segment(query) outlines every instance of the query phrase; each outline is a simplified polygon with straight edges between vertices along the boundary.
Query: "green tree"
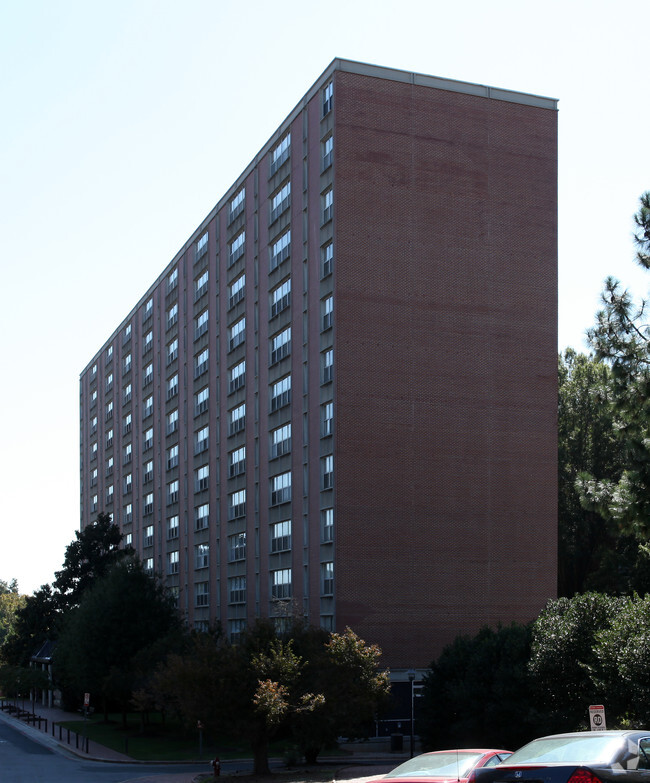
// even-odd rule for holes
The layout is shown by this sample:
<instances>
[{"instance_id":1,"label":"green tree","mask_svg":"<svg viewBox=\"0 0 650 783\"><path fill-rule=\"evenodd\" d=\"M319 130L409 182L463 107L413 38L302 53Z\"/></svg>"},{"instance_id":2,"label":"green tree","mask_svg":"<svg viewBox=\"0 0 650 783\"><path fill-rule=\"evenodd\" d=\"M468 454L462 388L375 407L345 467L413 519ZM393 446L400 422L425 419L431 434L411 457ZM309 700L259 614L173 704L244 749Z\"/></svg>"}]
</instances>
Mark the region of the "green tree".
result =
<instances>
[{"instance_id":1,"label":"green tree","mask_svg":"<svg viewBox=\"0 0 650 783\"><path fill-rule=\"evenodd\" d=\"M236 645L221 638L195 637L192 649L185 653L170 656L154 677L149 687L150 699L140 692L137 698L145 703L154 703L177 712L190 729L200 720L213 737L229 735L236 739L246 738L252 746L255 774L268 774L268 744L275 732L281 729L291 729L304 751L315 759L323 744L342 733L359 737L362 725L371 722L388 690L388 676L376 668L380 652L376 646L367 645L348 629L342 634L330 634L298 624L289 631L278 636L272 622L261 619L244 632Z\"/></svg>"},{"instance_id":2,"label":"green tree","mask_svg":"<svg viewBox=\"0 0 650 783\"><path fill-rule=\"evenodd\" d=\"M576 730L586 727L588 705L596 703L604 703L606 694L602 690L602 657L597 652L597 642L600 634L610 627L625 604L626 598L596 593L588 593L550 601L533 624L530 663L536 701L545 717L545 723L540 728L543 733Z\"/></svg>"},{"instance_id":3,"label":"green tree","mask_svg":"<svg viewBox=\"0 0 650 783\"><path fill-rule=\"evenodd\" d=\"M19 593L17 581L14 578L9 584L0 579L0 662L2 659L2 647L5 641L13 635L14 631L17 613L24 605L25 601L25 597Z\"/></svg>"},{"instance_id":4,"label":"green tree","mask_svg":"<svg viewBox=\"0 0 650 783\"><path fill-rule=\"evenodd\" d=\"M583 481L583 491L594 507L617 523L623 533L634 536L643 550L647 548L647 542L650 535L650 326L647 321L647 301L635 303L631 294L614 277L608 277L601 297L603 308L597 313L595 326L588 331L588 338L597 358L607 362L611 367L614 410L619 421L618 433L622 444L625 468L617 481L604 476L593 475ZM641 196L639 209L634 218L636 227L635 242L637 247L636 260L644 269L650 269L650 191Z\"/></svg>"},{"instance_id":5,"label":"green tree","mask_svg":"<svg viewBox=\"0 0 650 783\"><path fill-rule=\"evenodd\" d=\"M421 714L418 727L424 746L428 749L438 749L442 747L517 747L535 736L538 718L532 706L532 682L528 673L531 633L530 626L513 625L494 629L485 626L475 637L460 636L444 649L438 659L432 662L429 673L424 679Z\"/></svg>"},{"instance_id":6,"label":"green tree","mask_svg":"<svg viewBox=\"0 0 650 783\"><path fill-rule=\"evenodd\" d=\"M83 593L78 607L68 611L54 654L54 674L70 701L78 700L88 691L107 713L109 706L119 708L125 716L133 692L138 686L138 672L134 662L137 656L163 639L181 634L181 623L172 601L159 583L146 572L137 558L131 556L114 563L108 571Z\"/></svg>"},{"instance_id":7,"label":"green tree","mask_svg":"<svg viewBox=\"0 0 650 783\"><path fill-rule=\"evenodd\" d=\"M61 615L59 605L50 585L44 585L31 596L26 597L22 606L18 608L14 616L13 625L13 633L6 638L1 650L2 658L7 665L28 667L31 656L49 639L57 638Z\"/></svg>"},{"instance_id":8,"label":"green tree","mask_svg":"<svg viewBox=\"0 0 650 783\"><path fill-rule=\"evenodd\" d=\"M118 526L111 521L111 515L100 513L94 523L75 533L75 539L67 546L62 569L55 573L54 590L63 611L78 605L84 592L97 580L104 576L113 564L123 558L129 556L131 549L119 547L123 537Z\"/></svg>"},{"instance_id":9,"label":"green tree","mask_svg":"<svg viewBox=\"0 0 650 783\"><path fill-rule=\"evenodd\" d=\"M617 431L617 421L612 404L613 397L611 371L607 364L585 354L579 354L569 348L559 358L558 431L558 596L569 596L589 589L623 593L630 588L629 541L620 535L616 523L609 518L605 518L593 507L585 507L580 489L582 475L587 474L615 481L620 478L623 464L622 451Z\"/></svg>"}]
</instances>

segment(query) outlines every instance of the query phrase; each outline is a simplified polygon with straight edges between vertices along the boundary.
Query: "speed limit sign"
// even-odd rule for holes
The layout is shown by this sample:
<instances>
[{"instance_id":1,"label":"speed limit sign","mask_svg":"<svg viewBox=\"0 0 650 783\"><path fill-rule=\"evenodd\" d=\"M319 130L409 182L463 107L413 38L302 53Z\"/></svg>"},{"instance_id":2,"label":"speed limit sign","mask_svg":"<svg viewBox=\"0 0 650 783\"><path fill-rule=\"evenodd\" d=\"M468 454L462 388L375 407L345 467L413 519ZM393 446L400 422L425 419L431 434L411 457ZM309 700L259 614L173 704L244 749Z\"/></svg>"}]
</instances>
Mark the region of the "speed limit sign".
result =
<instances>
[{"instance_id":1,"label":"speed limit sign","mask_svg":"<svg viewBox=\"0 0 650 783\"><path fill-rule=\"evenodd\" d=\"M603 705L590 705L589 707L590 727L592 731L601 731L606 730L605 709Z\"/></svg>"}]
</instances>

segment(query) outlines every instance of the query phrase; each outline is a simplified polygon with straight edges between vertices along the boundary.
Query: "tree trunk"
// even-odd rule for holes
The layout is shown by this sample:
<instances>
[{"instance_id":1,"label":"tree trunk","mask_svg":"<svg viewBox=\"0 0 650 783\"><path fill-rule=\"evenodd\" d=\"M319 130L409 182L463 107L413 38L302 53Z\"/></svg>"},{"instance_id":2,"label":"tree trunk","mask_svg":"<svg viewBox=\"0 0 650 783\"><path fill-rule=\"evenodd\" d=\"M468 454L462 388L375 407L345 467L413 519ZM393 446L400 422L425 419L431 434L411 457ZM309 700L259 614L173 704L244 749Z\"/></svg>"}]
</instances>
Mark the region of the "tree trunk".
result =
<instances>
[{"instance_id":1,"label":"tree trunk","mask_svg":"<svg viewBox=\"0 0 650 783\"><path fill-rule=\"evenodd\" d=\"M270 770L268 756L268 738L266 735L262 736L257 733L251 741L254 760L254 775L270 775Z\"/></svg>"}]
</instances>

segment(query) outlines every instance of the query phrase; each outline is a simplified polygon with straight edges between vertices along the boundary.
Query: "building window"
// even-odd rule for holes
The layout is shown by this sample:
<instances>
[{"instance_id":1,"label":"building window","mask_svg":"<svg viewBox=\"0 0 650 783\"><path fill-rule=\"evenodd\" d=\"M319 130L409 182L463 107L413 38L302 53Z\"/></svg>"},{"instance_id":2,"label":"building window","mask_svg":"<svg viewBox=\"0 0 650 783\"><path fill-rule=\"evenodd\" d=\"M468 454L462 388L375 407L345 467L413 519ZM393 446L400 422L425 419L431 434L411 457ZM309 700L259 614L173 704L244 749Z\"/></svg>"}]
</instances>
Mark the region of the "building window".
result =
<instances>
[{"instance_id":1,"label":"building window","mask_svg":"<svg viewBox=\"0 0 650 783\"><path fill-rule=\"evenodd\" d=\"M107 431L106 436L106 448L112 447L113 443L113 430L112 428Z\"/></svg>"},{"instance_id":2,"label":"building window","mask_svg":"<svg viewBox=\"0 0 650 783\"><path fill-rule=\"evenodd\" d=\"M208 331L208 327L209 313L208 309L206 309L198 315L195 320L195 340L200 337Z\"/></svg>"},{"instance_id":3,"label":"building window","mask_svg":"<svg viewBox=\"0 0 650 783\"><path fill-rule=\"evenodd\" d=\"M143 378L143 386L146 386L152 382L153 378L153 364L149 363L145 368Z\"/></svg>"},{"instance_id":4,"label":"building window","mask_svg":"<svg viewBox=\"0 0 650 783\"><path fill-rule=\"evenodd\" d=\"M244 359L240 362L228 370L229 386L229 394L239 389L244 387L246 374L246 363Z\"/></svg>"},{"instance_id":5,"label":"building window","mask_svg":"<svg viewBox=\"0 0 650 783\"><path fill-rule=\"evenodd\" d=\"M130 340L132 331L132 327L131 324L127 324L124 331L123 336L123 345L125 345Z\"/></svg>"},{"instance_id":6,"label":"building window","mask_svg":"<svg viewBox=\"0 0 650 783\"><path fill-rule=\"evenodd\" d=\"M244 299L245 295L246 275L242 273L229 287L229 308L231 308Z\"/></svg>"},{"instance_id":7,"label":"building window","mask_svg":"<svg viewBox=\"0 0 650 783\"><path fill-rule=\"evenodd\" d=\"M321 171L324 171L332 165L333 159L333 136L329 135L321 144L322 161L322 166Z\"/></svg>"},{"instance_id":8,"label":"building window","mask_svg":"<svg viewBox=\"0 0 650 783\"><path fill-rule=\"evenodd\" d=\"M209 606L209 582L205 581L206 582L195 583L195 607L205 607Z\"/></svg>"},{"instance_id":9,"label":"building window","mask_svg":"<svg viewBox=\"0 0 650 783\"><path fill-rule=\"evenodd\" d=\"M146 354L152 348L153 342L153 333L150 329L145 335L143 341L143 354Z\"/></svg>"},{"instance_id":10,"label":"building window","mask_svg":"<svg viewBox=\"0 0 650 783\"><path fill-rule=\"evenodd\" d=\"M152 316L153 308L153 300L154 299L150 298L145 305L143 316L143 324L147 320Z\"/></svg>"},{"instance_id":11,"label":"building window","mask_svg":"<svg viewBox=\"0 0 650 783\"><path fill-rule=\"evenodd\" d=\"M329 596L334 594L334 563L330 561L321 563L320 570L321 596Z\"/></svg>"},{"instance_id":12,"label":"building window","mask_svg":"<svg viewBox=\"0 0 650 783\"><path fill-rule=\"evenodd\" d=\"M172 377L167 380L166 400L169 400L175 396L178 392L178 374L174 374Z\"/></svg>"},{"instance_id":13,"label":"building window","mask_svg":"<svg viewBox=\"0 0 650 783\"><path fill-rule=\"evenodd\" d=\"M208 450L209 442L209 426L207 425L195 433L194 454L196 455Z\"/></svg>"},{"instance_id":14,"label":"building window","mask_svg":"<svg viewBox=\"0 0 650 783\"><path fill-rule=\"evenodd\" d=\"M145 515L153 513L153 509L154 497L153 493L149 493L145 495L144 504L144 513Z\"/></svg>"},{"instance_id":15,"label":"building window","mask_svg":"<svg viewBox=\"0 0 650 783\"><path fill-rule=\"evenodd\" d=\"M95 442L91 444L90 451L90 461L92 461L96 459L97 458L98 444Z\"/></svg>"},{"instance_id":16,"label":"building window","mask_svg":"<svg viewBox=\"0 0 650 783\"><path fill-rule=\"evenodd\" d=\"M270 165L270 175L275 174L282 164L289 159L291 147L291 134L289 132L276 146L271 152Z\"/></svg>"},{"instance_id":17,"label":"building window","mask_svg":"<svg viewBox=\"0 0 650 783\"><path fill-rule=\"evenodd\" d=\"M109 373L106 378L105 389L106 392L108 392L112 389L113 383L113 374Z\"/></svg>"},{"instance_id":18,"label":"building window","mask_svg":"<svg viewBox=\"0 0 650 783\"><path fill-rule=\"evenodd\" d=\"M209 465L205 465L200 467L195 470L195 492L199 492L207 490L209 486Z\"/></svg>"},{"instance_id":19,"label":"building window","mask_svg":"<svg viewBox=\"0 0 650 783\"><path fill-rule=\"evenodd\" d=\"M246 490L242 489L228 495L228 520L230 521L239 517L245 516L246 512Z\"/></svg>"},{"instance_id":20,"label":"building window","mask_svg":"<svg viewBox=\"0 0 650 783\"><path fill-rule=\"evenodd\" d=\"M166 328L169 329L177 323L178 319L178 304L174 303L167 312L166 319Z\"/></svg>"},{"instance_id":21,"label":"building window","mask_svg":"<svg viewBox=\"0 0 650 783\"><path fill-rule=\"evenodd\" d=\"M228 459L229 478L245 473L246 467L246 447L243 446L229 453Z\"/></svg>"},{"instance_id":22,"label":"building window","mask_svg":"<svg viewBox=\"0 0 650 783\"><path fill-rule=\"evenodd\" d=\"M209 567L209 544L205 543L195 545L195 569L201 569Z\"/></svg>"},{"instance_id":23,"label":"building window","mask_svg":"<svg viewBox=\"0 0 650 783\"><path fill-rule=\"evenodd\" d=\"M132 533L127 533L124 537L124 548L130 548L132 547L133 535Z\"/></svg>"},{"instance_id":24,"label":"building window","mask_svg":"<svg viewBox=\"0 0 650 783\"><path fill-rule=\"evenodd\" d=\"M246 320L244 316L230 327L228 331L229 349L231 351L245 341L245 334Z\"/></svg>"},{"instance_id":25,"label":"building window","mask_svg":"<svg viewBox=\"0 0 650 783\"><path fill-rule=\"evenodd\" d=\"M111 345L109 346L108 346L106 350L106 354L105 363L109 363L112 359L113 355L113 346Z\"/></svg>"},{"instance_id":26,"label":"building window","mask_svg":"<svg viewBox=\"0 0 650 783\"><path fill-rule=\"evenodd\" d=\"M246 558L246 532L239 532L228 537L228 562L233 562L243 560Z\"/></svg>"},{"instance_id":27,"label":"building window","mask_svg":"<svg viewBox=\"0 0 650 783\"><path fill-rule=\"evenodd\" d=\"M178 466L179 462L179 448L178 444L176 444L167 449L167 470L170 470Z\"/></svg>"},{"instance_id":28,"label":"building window","mask_svg":"<svg viewBox=\"0 0 650 783\"><path fill-rule=\"evenodd\" d=\"M114 458L111 456L107 459L106 464L106 469L105 474L107 477L112 475L113 471L114 463Z\"/></svg>"},{"instance_id":29,"label":"building window","mask_svg":"<svg viewBox=\"0 0 650 783\"><path fill-rule=\"evenodd\" d=\"M242 231L239 235L237 235L229 245L229 255L228 266L232 266L238 259L244 255L245 249L246 232Z\"/></svg>"},{"instance_id":30,"label":"building window","mask_svg":"<svg viewBox=\"0 0 650 783\"><path fill-rule=\"evenodd\" d=\"M279 569L271 572L271 591L272 599L279 600L289 599L292 595L291 574L291 569Z\"/></svg>"},{"instance_id":31,"label":"building window","mask_svg":"<svg viewBox=\"0 0 650 783\"><path fill-rule=\"evenodd\" d=\"M291 422L275 429L270 433L271 447L271 458L275 458L291 452Z\"/></svg>"},{"instance_id":32,"label":"building window","mask_svg":"<svg viewBox=\"0 0 650 783\"><path fill-rule=\"evenodd\" d=\"M196 244L195 253L195 263L208 253L208 232L206 231L199 239Z\"/></svg>"},{"instance_id":33,"label":"building window","mask_svg":"<svg viewBox=\"0 0 650 783\"><path fill-rule=\"evenodd\" d=\"M321 405L321 434L323 438L333 434L333 402L328 402Z\"/></svg>"},{"instance_id":34,"label":"building window","mask_svg":"<svg viewBox=\"0 0 650 783\"><path fill-rule=\"evenodd\" d=\"M333 82L329 82L323 90L322 93L322 101L323 117L327 115L332 109L333 105Z\"/></svg>"},{"instance_id":35,"label":"building window","mask_svg":"<svg viewBox=\"0 0 650 783\"><path fill-rule=\"evenodd\" d=\"M291 403L291 375L288 375L271 385L271 413Z\"/></svg>"},{"instance_id":36,"label":"building window","mask_svg":"<svg viewBox=\"0 0 650 783\"><path fill-rule=\"evenodd\" d=\"M230 411L229 412L229 435L233 435L244 430L246 417L246 407L245 403L243 403Z\"/></svg>"},{"instance_id":37,"label":"building window","mask_svg":"<svg viewBox=\"0 0 650 783\"><path fill-rule=\"evenodd\" d=\"M143 564L144 569L146 573L152 575L154 571L154 559L151 557L144 559Z\"/></svg>"},{"instance_id":38,"label":"building window","mask_svg":"<svg viewBox=\"0 0 650 783\"><path fill-rule=\"evenodd\" d=\"M228 621L228 636L231 644L237 644L241 641L241 637L246 627L246 619L232 619Z\"/></svg>"},{"instance_id":39,"label":"building window","mask_svg":"<svg viewBox=\"0 0 650 783\"><path fill-rule=\"evenodd\" d=\"M130 464L132 460L132 443L126 443L123 448L123 465Z\"/></svg>"},{"instance_id":40,"label":"building window","mask_svg":"<svg viewBox=\"0 0 650 783\"><path fill-rule=\"evenodd\" d=\"M175 480L168 483L167 486L167 505L171 505L177 503L179 499L179 480Z\"/></svg>"},{"instance_id":41,"label":"building window","mask_svg":"<svg viewBox=\"0 0 650 783\"><path fill-rule=\"evenodd\" d=\"M330 241L321 248L321 274L323 278L329 276L333 270L333 242Z\"/></svg>"},{"instance_id":42,"label":"building window","mask_svg":"<svg viewBox=\"0 0 650 783\"><path fill-rule=\"evenodd\" d=\"M91 513L97 511L98 507L98 495L96 494L94 495L93 495L91 500L90 509Z\"/></svg>"},{"instance_id":43,"label":"building window","mask_svg":"<svg viewBox=\"0 0 650 783\"><path fill-rule=\"evenodd\" d=\"M106 498L106 504L112 504L113 500L114 488L113 484L111 484L107 487Z\"/></svg>"},{"instance_id":44,"label":"building window","mask_svg":"<svg viewBox=\"0 0 650 783\"><path fill-rule=\"evenodd\" d=\"M143 447L143 451L147 450L153 446L153 428L148 428L144 434Z\"/></svg>"},{"instance_id":45,"label":"building window","mask_svg":"<svg viewBox=\"0 0 650 783\"><path fill-rule=\"evenodd\" d=\"M123 396L123 403L126 404L131 401L132 395L132 389L131 382L124 387Z\"/></svg>"},{"instance_id":46,"label":"building window","mask_svg":"<svg viewBox=\"0 0 650 783\"><path fill-rule=\"evenodd\" d=\"M207 528L209 523L209 503L204 503L195 508L195 529L199 530Z\"/></svg>"},{"instance_id":47,"label":"building window","mask_svg":"<svg viewBox=\"0 0 650 783\"><path fill-rule=\"evenodd\" d=\"M332 327L333 321L333 296L331 295L322 300L321 304L322 314L322 330L324 331Z\"/></svg>"},{"instance_id":48,"label":"building window","mask_svg":"<svg viewBox=\"0 0 650 783\"><path fill-rule=\"evenodd\" d=\"M237 576L228 578L228 600L230 604L240 604L246 602L246 576Z\"/></svg>"},{"instance_id":49,"label":"building window","mask_svg":"<svg viewBox=\"0 0 650 783\"><path fill-rule=\"evenodd\" d=\"M178 268L174 268L170 273L167 278L167 293L168 293L177 287L178 281Z\"/></svg>"},{"instance_id":50,"label":"building window","mask_svg":"<svg viewBox=\"0 0 650 783\"><path fill-rule=\"evenodd\" d=\"M289 229L276 241L271 244L270 249L270 258L269 271L273 271L285 260L289 258L291 250L291 231Z\"/></svg>"},{"instance_id":51,"label":"building window","mask_svg":"<svg viewBox=\"0 0 650 783\"><path fill-rule=\"evenodd\" d=\"M167 574L170 575L178 574L179 570L179 551L175 550L167 553Z\"/></svg>"},{"instance_id":52,"label":"building window","mask_svg":"<svg viewBox=\"0 0 650 783\"><path fill-rule=\"evenodd\" d=\"M285 211L289 208L291 195L291 182L287 181L271 198L270 224L272 223Z\"/></svg>"},{"instance_id":53,"label":"building window","mask_svg":"<svg viewBox=\"0 0 650 783\"><path fill-rule=\"evenodd\" d=\"M123 520L124 524L131 523L132 521L132 505L133 504L129 503L124 506Z\"/></svg>"},{"instance_id":54,"label":"building window","mask_svg":"<svg viewBox=\"0 0 650 783\"><path fill-rule=\"evenodd\" d=\"M195 394L195 416L197 416L204 412L208 410L209 402L209 387L205 386Z\"/></svg>"},{"instance_id":55,"label":"building window","mask_svg":"<svg viewBox=\"0 0 650 783\"><path fill-rule=\"evenodd\" d=\"M179 537L179 515L172 515L167 520L167 540L171 540L175 539Z\"/></svg>"},{"instance_id":56,"label":"building window","mask_svg":"<svg viewBox=\"0 0 650 783\"><path fill-rule=\"evenodd\" d=\"M322 225L332 220L333 216L333 192L332 188L330 188L324 192L321 198L322 200Z\"/></svg>"},{"instance_id":57,"label":"building window","mask_svg":"<svg viewBox=\"0 0 650 783\"><path fill-rule=\"evenodd\" d=\"M144 466L143 479L143 483L150 483L153 479L153 461L147 461Z\"/></svg>"},{"instance_id":58,"label":"building window","mask_svg":"<svg viewBox=\"0 0 650 783\"><path fill-rule=\"evenodd\" d=\"M291 549L291 520L286 520L271 525L271 552L279 552L289 550Z\"/></svg>"},{"instance_id":59,"label":"building window","mask_svg":"<svg viewBox=\"0 0 650 783\"><path fill-rule=\"evenodd\" d=\"M270 365L274 364L291 354L291 327L289 326L271 338L270 343Z\"/></svg>"},{"instance_id":60,"label":"building window","mask_svg":"<svg viewBox=\"0 0 650 783\"><path fill-rule=\"evenodd\" d=\"M130 353L129 353L124 356L123 361L123 374L127 374L131 369L132 358Z\"/></svg>"},{"instance_id":61,"label":"building window","mask_svg":"<svg viewBox=\"0 0 650 783\"><path fill-rule=\"evenodd\" d=\"M178 428L178 409L175 409L167 415L166 424L166 434L169 435L175 432Z\"/></svg>"},{"instance_id":62,"label":"building window","mask_svg":"<svg viewBox=\"0 0 650 783\"><path fill-rule=\"evenodd\" d=\"M322 488L325 490L332 489L334 480L333 473L333 455L328 455L321 459Z\"/></svg>"},{"instance_id":63,"label":"building window","mask_svg":"<svg viewBox=\"0 0 650 783\"><path fill-rule=\"evenodd\" d=\"M178 355L178 338L174 338L167 346L167 366L177 359Z\"/></svg>"},{"instance_id":64,"label":"building window","mask_svg":"<svg viewBox=\"0 0 650 783\"><path fill-rule=\"evenodd\" d=\"M208 289L209 274L207 269L195 280L194 287L195 285L195 292L194 296L196 302Z\"/></svg>"},{"instance_id":65,"label":"building window","mask_svg":"<svg viewBox=\"0 0 650 783\"><path fill-rule=\"evenodd\" d=\"M143 534L143 546L146 547L153 546L154 540L154 525L149 525L144 528Z\"/></svg>"},{"instance_id":66,"label":"building window","mask_svg":"<svg viewBox=\"0 0 650 783\"><path fill-rule=\"evenodd\" d=\"M129 494L132 490L132 473L127 473L124 477L123 482L124 490L124 494Z\"/></svg>"},{"instance_id":67,"label":"building window","mask_svg":"<svg viewBox=\"0 0 650 783\"><path fill-rule=\"evenodd\" d=\"M194 376L195 379L199 377L208 370L209 358L209 349L205 348L202 352L195 357L195 361Z\"/></svg>"},{"instance_id":68,"label":"building window","mask_svg":"<svg viewBox=\"0 0 650 783\"><path fill-rule=\"evenodd\" d=\"M96 389L92 391L91 396L91 402L90 404L91 408L95 406L97 401L97 391Z\"/></svg>"},{"instance_id":69,"label":"building window","mask_svg":"<svg viewBox=\"0 0 650 783\"><path fill-rule=\"evenodd\" d=\"M292 480L291 471L283 473L270 478L270 505L273 506L291 501L292 487Z\"/></svg>"},{"instance_id":70,"label":"building window","mask_svg":"<svg viewBox=\"0 0 650 783\"><path fill-rule=\"evenodd\" d=\"M229 222L231 222L240 214L244 211L245 201L245 188L242 188L234 197L230 202L229 207Z\"/></svg>"},{"instance_id":71,"label":"building window","mask_svg":"<svg viewBox=\"0 0 650 783\"><path fill-rule=\"evenodd\" d=\"M98 424L98 420L97 416L96 416L91 419L90 424L89 434L92 435L96 433Z\"/></svg>"},{"instance_id":72,"label":"building window","mask_svg":"<svg viewBox=\"0 0 650 783\"><path fill-rule=\"evenodd\" d=\"M291 279L290 278L282 282L282 283L270 292L270 307L271 317L274 317L284 310L290 305L291 289Z\"/></svg>"},{"instance_id":73,"label":"building window","mask_svg":"<svg viewBox=\"0 0 650 783\"><path fill-rule=\"evenodd\" d=\"M97 371L97 365L96 363L92 365L91 372L91 376L93 377L96 375Z\"/></svg>"},{"instance_id":74,"label":"building window","mask_svg":"<svg viewBox=\"0 0 650 783\"><path fill-rule=\"evenodd\" d=\"M143 418L147 418L148 416L152 415L153 411L153 396L150 396L145 399L144 403L143 414Z\"/></svg>"},{"instance_id":75,"label":"building window","mask_svg":"<svg viewBox=\"0 0 650 783\"><path fill-rule=\"evenodd\" d=\"M105 409L105 420L107 421L113 418L113 401L111 400L106 404Z\"/></svg>"},{"instance_id":76,"label":"building window","mask_svg":"<svg viewBox=\"0 0 650 783\"><path fill-rule=\"evenodd\" d=\"M98 470L97 468L94 468L91 473L90 486L93 487L97 484Z\"/></svg>"}]
</instances>

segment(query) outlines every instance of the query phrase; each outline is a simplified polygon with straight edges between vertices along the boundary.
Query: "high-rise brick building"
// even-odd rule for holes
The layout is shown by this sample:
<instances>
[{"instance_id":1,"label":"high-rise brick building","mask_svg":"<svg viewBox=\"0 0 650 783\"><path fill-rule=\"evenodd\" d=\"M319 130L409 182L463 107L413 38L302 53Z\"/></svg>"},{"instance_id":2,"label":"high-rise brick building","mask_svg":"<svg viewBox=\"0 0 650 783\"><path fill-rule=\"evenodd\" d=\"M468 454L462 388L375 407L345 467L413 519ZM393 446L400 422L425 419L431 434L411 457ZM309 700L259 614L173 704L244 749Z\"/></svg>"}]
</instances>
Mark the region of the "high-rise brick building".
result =
<instances>
[{"instance_id":1,"label":"high-rise brick building","mask_svg":"<svg viewBox=\"0 0 650 783\"><path fill-rule=\"evenodd\" d=\"M335 59L84 369L80 381L81 527L90 524L101 510L111 514L148 567L164 575L188 621L201 627L218 620L233 638L250 618L298 613L314 624L341 631L348 624L369 642L378 642L392 668L423 667L458 633L472 633L485 624L530 620L556 591L557 106L551 99Z\"/></svg>"}]
</instances>

